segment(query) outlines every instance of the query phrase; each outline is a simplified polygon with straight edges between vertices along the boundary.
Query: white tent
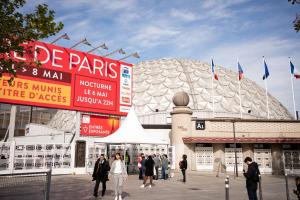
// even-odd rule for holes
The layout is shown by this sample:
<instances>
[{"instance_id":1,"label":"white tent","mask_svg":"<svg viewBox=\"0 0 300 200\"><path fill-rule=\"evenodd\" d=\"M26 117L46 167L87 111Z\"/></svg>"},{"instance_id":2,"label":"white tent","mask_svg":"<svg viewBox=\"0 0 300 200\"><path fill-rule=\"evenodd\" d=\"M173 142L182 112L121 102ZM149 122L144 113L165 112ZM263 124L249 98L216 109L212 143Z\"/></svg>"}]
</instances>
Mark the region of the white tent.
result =
<instances>
[{"instance_id":1,"label":"white tent","mask_svg":"<svg viewBox=\"0 0 300 200\"><path fill-rule=\"evenodd\" d=\"M144 130L137 117L133 107L132 106L126 118L118 130L111 135L103 138L96 139L95 143L96 142L105 143L113 143L132 144L168 144L168 141L163 140L155 137L149 134Z\"/></svg>"}]
</instances>

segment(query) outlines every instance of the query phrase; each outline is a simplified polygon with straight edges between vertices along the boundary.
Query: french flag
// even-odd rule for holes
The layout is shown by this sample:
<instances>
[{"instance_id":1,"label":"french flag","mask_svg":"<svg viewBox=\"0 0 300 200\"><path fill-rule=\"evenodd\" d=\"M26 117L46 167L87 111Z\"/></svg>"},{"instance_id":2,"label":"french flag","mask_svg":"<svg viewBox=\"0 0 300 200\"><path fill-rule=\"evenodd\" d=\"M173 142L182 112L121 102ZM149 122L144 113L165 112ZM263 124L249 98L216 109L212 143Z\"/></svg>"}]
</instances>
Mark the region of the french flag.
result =
<instances>
[{"instance_id":1,"label":"french flag","mask_svg":"<svg viewBox=\"0 0 300 200\"><path fill-rule=\"evenodd\" d=\"M243 77L243 73L244 74L243 70L239 62L238 63L238 78L240 81Z\"/></svg>"},{"instance_id":2,"label":"french flag","mask_svg":"<svg viewBox=\"0 0 300 200\"><path fill-rule=\"evenodd\" d=\"M216 73L215 72L215 66L212 58L212 65L211 63L212 71L213 76L214 74L214 79L217 80L218 80L218 77Z\"/></svg>"},{"instance_id":3,"label":"french flag","mask_svg":"<svg viewBox=\"0 0 300 200\"><path fill-rule=\"evenodd\" d=\"M296 79L300 78L300 73L297 73L297 69L296 71L295 68L292 62L290 60L291 73Z\"/></svg>"}]
</instances>

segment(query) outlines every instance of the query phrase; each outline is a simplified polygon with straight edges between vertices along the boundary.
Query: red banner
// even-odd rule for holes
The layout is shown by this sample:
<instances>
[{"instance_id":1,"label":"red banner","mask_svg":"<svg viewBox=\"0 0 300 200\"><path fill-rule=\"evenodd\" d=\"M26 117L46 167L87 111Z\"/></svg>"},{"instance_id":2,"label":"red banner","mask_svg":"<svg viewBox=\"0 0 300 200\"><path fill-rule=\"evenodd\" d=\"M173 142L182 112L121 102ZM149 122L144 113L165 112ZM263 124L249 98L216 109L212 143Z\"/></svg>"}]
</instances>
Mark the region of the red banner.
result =
<instances>
[{"instance_id":1,"label":"red banner","mask_svg":"<svg viewBox=\"0 0 300 200\"><path fill-rule=\"evenodd\" d=\"M22 57L14 52L10 52L10 57L17 61L27 62L38 61L41 63L41 67L34 67L17 70L17 77L10 86L7 81L9 77L4 75L0 80L0 102L15 104L19 104L43 107L66 109L90 112L103 113L121 115L126 115L132 103L132 65L127 63L82 52L41 42L36 42L25 45L29 49L34 53L26 54Z\"/></svg>"},{"instance_id":2,"label":"red banner","mask_svg":"<svg viewBox=\"0 0 300 200\"><path fill-rule=\"evenodd\" d=\"M119 120L118 118L114 118L102 116L88 115L82 115L81 126L80 134L84 136L94 136L105 137L115 132L119 127Z\"/></svg>"}]
</instances>

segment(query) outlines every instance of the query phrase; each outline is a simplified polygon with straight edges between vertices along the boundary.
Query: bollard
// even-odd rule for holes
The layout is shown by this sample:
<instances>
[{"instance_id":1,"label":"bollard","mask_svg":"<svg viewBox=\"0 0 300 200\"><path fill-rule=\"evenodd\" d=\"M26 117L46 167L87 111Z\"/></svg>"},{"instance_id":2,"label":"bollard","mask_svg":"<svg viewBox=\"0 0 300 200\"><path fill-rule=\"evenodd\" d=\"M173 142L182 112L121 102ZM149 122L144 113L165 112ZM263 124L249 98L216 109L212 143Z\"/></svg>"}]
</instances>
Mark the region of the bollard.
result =
<instances>
[{"instance_id":1,"label":"bollard","mask_svg":"<svg viewBox=\"0 0 300 200\"><path fill-rule=\"evenodd\" d=\"M290 200L289 191L288 182L288 178L286 173L285 172L285 176L286 190L286 196L287 200Z\"/></svg>"},{"instance_id":2,"label":"bollard","mask_svg":"<svg viewBox=\"0 0 300 200\"><path fill-rule=\"evenodd\" d=\"M261 176L259 173L258 177L259 175L259 199L262 200L263 200L262 193L262 189L261 180Z\"/></svg>"},{"instance_id":3,"label":"bollard","mask_svg":"<svg viewBox=\"0 0 300 200\"><path fill-rule=\"evenodd\" d=\"M225 200L229 200L229 176L227 176L225 180Z\"/></svg>"}]
</instances>

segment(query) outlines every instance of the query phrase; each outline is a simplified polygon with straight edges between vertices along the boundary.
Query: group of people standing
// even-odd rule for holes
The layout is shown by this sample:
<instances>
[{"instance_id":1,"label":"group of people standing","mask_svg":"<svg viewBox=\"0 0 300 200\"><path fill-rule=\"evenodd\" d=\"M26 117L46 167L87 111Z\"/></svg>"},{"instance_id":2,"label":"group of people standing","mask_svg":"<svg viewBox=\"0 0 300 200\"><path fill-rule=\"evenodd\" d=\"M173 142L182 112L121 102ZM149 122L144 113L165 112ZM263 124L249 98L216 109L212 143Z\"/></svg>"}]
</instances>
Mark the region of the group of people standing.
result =
<instances>
[{"instance_id":1,"label":"group of people standing","mask_svg":"<svg viewBox=\"0 0 300 200\"><path fill-rule=\"evenodd\" d=\"M158 180L159 170L160 167L161 169L162 175L162 179L166 180L168 177L166 172L168 169L169 162L167 156L168 155L163 155L160 157L159 155L155 155L155 153L153 156L149 155L146 160L144 154L143 155L142 153L138 159L139 175L139 180L143 180L143 184L139 187L144 188L149 177L150 183L149 188L153 187L152 186L153 178L155 176L155 180ZM187 156L184 154L182 157L182 159L179 164L183 177L183 182L186 182L186 172L185 174L187 167ZM154 176L154 169L155 169L156 175Z\"/></svg>"},{"instance_id":2,"label":"group of people standing","mask_svg":"<svg viewBox=\"0 0 300 200\"><path fill-rule=\"evenodd\" d=\"M150 175L148 174L151 174L153 180L153 175L156 180L158 179L159 169L160 167L161 169L162 179L166 179L165 180L168 178L167 173L169 162L167 155L164 154L160 156L159 154L155 154L147 156L146 156L142 153L141 153L138 158L139 180L144 180L145 177L149 177ZM155 170L155 177L154 174L154 168Z\"/></svg>"},{"instance_id":3,"label":"group of people standing","mask_svg":"<svg viewBox=\"0 0 300 200\"><path fill-rule=\"evenodd\" d=\"M94 168L92 176L94 178L91 180L95 181L94 196L97 197L98 195L98 191L100 183L102 183L102 196L104 196L106 191L106 183L109 179L108 178L109 173L111 174L114 180L115 200L122 200L122 196L123 182L127 179L128 175L127 171L128 171L125 164L129 165L128 164L128 158L123 161L121 157L120 153L116 153L113 161L110 168L109 162L105 158L104 154L101 154L99 158L96 162ZM162 172L162 178L166 180L168 177L166 172L168 169L169 161L166 154L161 156L159 154L155 155L148 155L147 160L142 152L138 158L139 178L141 180L143 180L142 188L144 188L148 179L150 179L150 183L149 188L152 188L153 178L158 180L159 168L161 168ZM187 181L186 180L185 171L187 167L186 155L183 155L183 160L179 163L183 176L183 182ZM154 177L154 171L156 172Z\"/></svg>"}]
</instances>

